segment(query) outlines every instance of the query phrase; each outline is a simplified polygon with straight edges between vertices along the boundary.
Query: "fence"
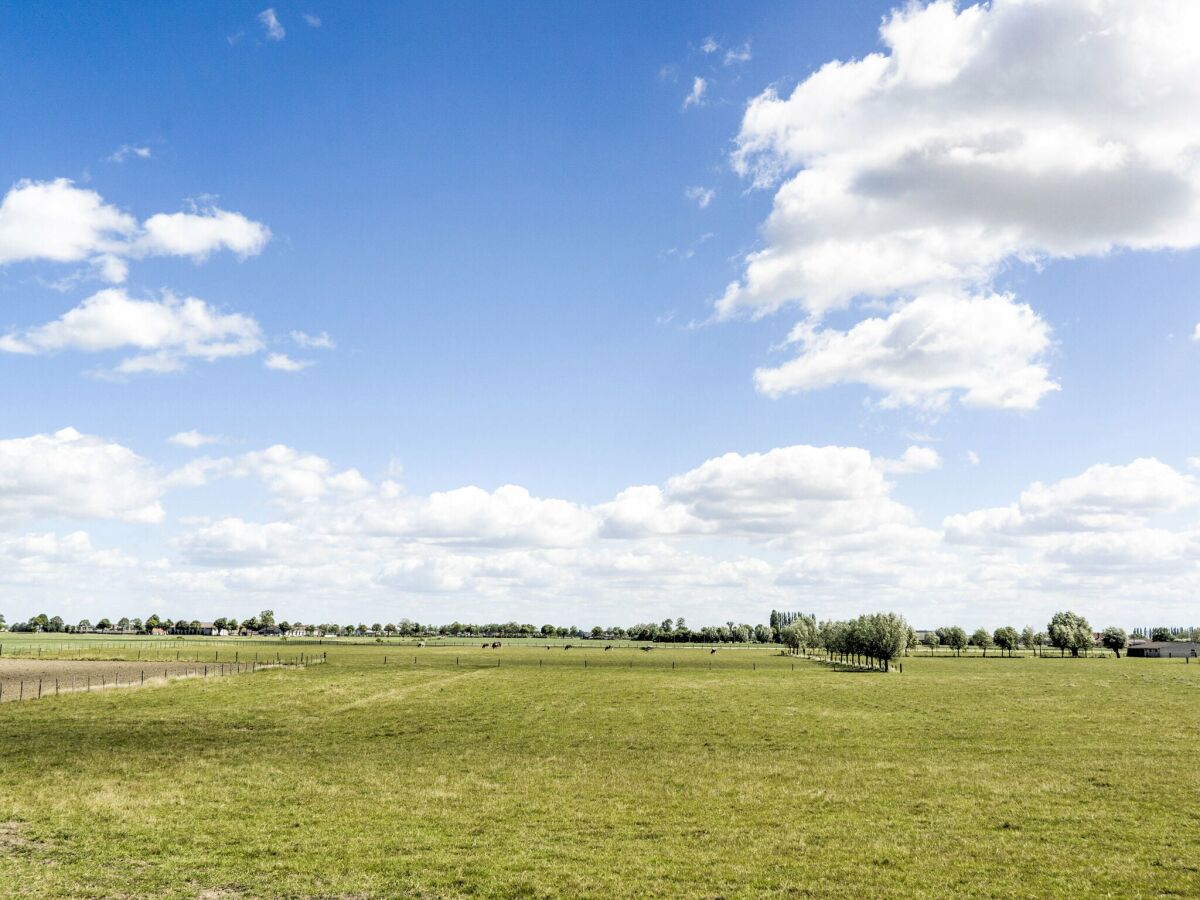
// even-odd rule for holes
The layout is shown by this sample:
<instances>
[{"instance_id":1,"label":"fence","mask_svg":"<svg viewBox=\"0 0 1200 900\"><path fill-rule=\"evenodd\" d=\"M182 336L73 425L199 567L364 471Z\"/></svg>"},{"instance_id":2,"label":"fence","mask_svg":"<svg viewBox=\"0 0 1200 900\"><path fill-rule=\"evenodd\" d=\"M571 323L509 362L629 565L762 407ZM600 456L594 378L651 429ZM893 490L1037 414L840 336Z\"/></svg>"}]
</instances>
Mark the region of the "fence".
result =
<instances>
[{"instance_id":1,"label":"fence","mask_svg":"<svg viewBox=\"0 0 1200 900\"><path fill-rule=\"evenodd\" d=\"M227 677L242 674L251 674L265 669L302 668L325 661L322 655L302 661L298 658L289 661L189 663L182 666L169 665L148 670L131 666L96 672L64 672L46 673L40 677L21 675L15 678L6 678L0 669L0 702L19 702L63 694L120 688L140 687L145 685L189 678ZM43 662L65 662L69 664L79 660L60 660L43 658Z\"/></svg>"}]
</instances>

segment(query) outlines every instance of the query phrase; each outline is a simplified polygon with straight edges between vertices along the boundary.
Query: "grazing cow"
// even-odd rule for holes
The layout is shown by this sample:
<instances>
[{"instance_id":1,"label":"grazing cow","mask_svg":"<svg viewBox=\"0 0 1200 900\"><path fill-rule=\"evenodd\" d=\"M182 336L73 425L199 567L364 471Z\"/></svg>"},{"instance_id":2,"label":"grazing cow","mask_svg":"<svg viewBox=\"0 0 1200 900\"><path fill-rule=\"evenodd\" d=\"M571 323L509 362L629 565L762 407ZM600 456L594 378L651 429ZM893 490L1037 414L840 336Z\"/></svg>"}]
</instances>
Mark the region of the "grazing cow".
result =
<instances>
[{"instance_id":1,"label":"grazing cow","mask_svg":"<svg viewBox=\"0 0 1200 900\"><path fill-rule=\"evenodd\" d=\"M565 645L563 649L566 650L571 650L573 645L567 644L569 645Z\"/></svg>"},{"instance_id":2,"label":"grazing cow","mask_svg":"<svg viewBox=\"0 0 1200 900\"><path fill-rule=\"evenodd\" d=\"M604 647L604 649L606 652L612 649L612 646L610 645Z\"/></svg>"},{"instance_id":3,"label":"grazing cow","mask_svg":"<svg viewBox=\"0 0 1200 900\"><path fill-rule=\"evenodd\" d=\"M648 652L652 650L652 647L648 646L644 646L640 648L643 652Z\"/></svg>"},{"instance_id":4,"label":"grazing cow","mask_svg":"<svg viewBox=\"0 0 1200 900\"><path fill-rule=\"evenodd\" d=\"M417 645L417 647L421 648L426 646L426 644L424 641L420 641Z\"/></svg>"},{"instance_id":5,"label":"grazing cow","mask_svg":"<svg viewBox=\"0 0 1200 900\"><path fill-rule=\"evenodd\" d=\"M483 643L481 646L482 649L488 649L493 645L491 645L487 643Z\"/></svg>"},{"instance_id":6,"label":"grazing cow","mask_svg":"<svg viewBox=\"0 0 1200 900\"><path fill-rule=\"evenodd\" d=\"M501 648L502 644L498 641L491 643L491 648L496 649Z\"/></svg>"},{"instance_id":7,"label":"grazing cow","mask_svg":"<svg viewBox=\"0 0 1200 900\"><path fill-rule=\"evenodd\" d=\"M712 648L710 651L710 655L713 654L714 654L717 652L717 648Z\"/></svg>"}]
</instances>

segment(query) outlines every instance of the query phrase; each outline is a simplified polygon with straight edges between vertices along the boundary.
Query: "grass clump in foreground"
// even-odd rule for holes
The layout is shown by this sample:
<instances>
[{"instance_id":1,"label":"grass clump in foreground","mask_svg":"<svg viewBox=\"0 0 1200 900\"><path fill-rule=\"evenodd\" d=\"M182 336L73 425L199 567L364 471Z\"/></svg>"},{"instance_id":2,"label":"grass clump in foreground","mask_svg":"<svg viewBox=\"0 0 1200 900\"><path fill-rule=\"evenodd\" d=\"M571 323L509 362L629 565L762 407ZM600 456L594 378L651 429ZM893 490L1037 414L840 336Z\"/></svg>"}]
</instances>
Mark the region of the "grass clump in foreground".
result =
<instances>
[{"instance_id":1,"label":"grass clump in foreground","mask_svg":"<svg viewBox=\"0 0 1200 900\"><path fill-rule=\"evenodd\" d=\"M754 651L708 657L695 650L617 650L601 655L528 648L425 648L381 664L386 648L333 647L324 666L0 706L0 895L24 897L167 896L898 896L1200 893L1200 774L1191 724L1200 708L1200 666L1153 660L907 659L903 675L852 673Z\"/></svg>"}]
</instances>

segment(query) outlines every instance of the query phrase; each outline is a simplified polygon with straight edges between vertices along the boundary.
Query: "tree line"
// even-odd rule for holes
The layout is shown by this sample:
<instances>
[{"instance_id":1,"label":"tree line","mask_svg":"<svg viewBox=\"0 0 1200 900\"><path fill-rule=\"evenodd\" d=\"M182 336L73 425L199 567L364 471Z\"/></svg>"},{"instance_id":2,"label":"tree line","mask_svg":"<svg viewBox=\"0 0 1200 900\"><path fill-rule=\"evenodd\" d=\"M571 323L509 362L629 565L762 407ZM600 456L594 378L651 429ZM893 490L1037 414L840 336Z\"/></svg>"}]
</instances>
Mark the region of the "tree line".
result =
<instances>
[{"instance_id":1,"label":"tree line","mask_svg":"<svg viewBox=\"0 0 1200 900\"><path fill-rule=\"evenodd\" d=\"M105 617L93 624L86 618L71 626L60 617L40 614L9 626L0 614L0 631L133 634L197 634L209 627L218 634L407 637L463 637L624 640L665 643L734 643L785 644L794 651L820 649L830 653L866 655L884 662L922 645L931 651L944 646L959 656L968 647L1010 655L1019 648L1042 654L1049 647L1076 656L1098 646L1112 651L1119 657L1130 641L1123 628L1106 627L1098 641L1085 617L1070 611L1056 612L1043 632L1004 626L991 631L981 627L969 635L961 626L947 626L917 634L898 613L872 613L848 620L817 620L813 614L772 610L768 624L735 623L691 628L683 617L629 626L594 626L588 631L576 626L536 625L518 622L425 624L403 617L398 623L349 624L333 623L308 624L277 621L274 612L268 609L248 618L219 617L208 623L182 617L175 620L152 614L143 619L123 617L114 622ZM1154 628L1150 638L1163 641L1186 637L1191 629Z\"/></svg>"},{"instance_id":2,"label":"tree line","mask_svg":"<svg viewBox=\"0 0 1200 900\"><path fill-rule=\"evenodd\" d=\"M816 649L842 655L861 655L885 662L921 645L932 651L943 645L958 654L973 645L986 655L990 649L1010 656L1020 647L1040 654L1048 647L1076 657L1092 648L1110 649L1117 657L1129 644L1129 637L1123 629L1113 626L1106 628L1097 639L1086 618L1071 611L1059 611L1052 616L1045 631L1036 632L1029 626L1018 632L1014 627L1004 626L991 631L981 627L969 635L960 626L949 626L927 631L919 636L900 615L893 613L875 613L844 621L830 620L818 622L814 615L792 614L779 629L779 640L798 652Z\"/></svg>"}]
</instances>

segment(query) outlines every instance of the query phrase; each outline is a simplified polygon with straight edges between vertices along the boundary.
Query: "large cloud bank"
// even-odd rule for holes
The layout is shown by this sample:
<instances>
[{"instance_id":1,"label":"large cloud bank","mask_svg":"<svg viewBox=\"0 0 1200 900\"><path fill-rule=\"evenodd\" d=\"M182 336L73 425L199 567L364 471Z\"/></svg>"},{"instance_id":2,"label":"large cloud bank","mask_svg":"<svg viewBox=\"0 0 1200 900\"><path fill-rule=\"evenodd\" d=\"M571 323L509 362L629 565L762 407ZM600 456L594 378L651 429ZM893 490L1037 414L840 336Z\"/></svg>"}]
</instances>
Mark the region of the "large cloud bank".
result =
<instances>
[{"instance_id":1,"label":"large cloud bank","mask_svg":"<svg viewBox=\"0 0 1200 900\"><path fill-rule=\"evenodd\" d=\"M1050 330L1037 314L1010 295L991 292L990 283L1007 266L1129 250L1187 249L1200 244L1200 86L1200 6L1183 0L1001 0L960 9L951 1L906 5L886 18L880 30L884 50L856 60L828 62L785 97L770 88L749 102L732 157L735 169L758 186L777 190L761 248L746 258L743 275L718 299L717 316L768 315L791 305L808 317L795 335L798 359L758 374L759 387L773 395L854 380L884 392L887 402L941 407L955 394L971 405L1029 409L1057 386L1044 368ZM889 314L840 332L817 327L823 316L865 299L890 303Z\"/></svg>"}]
</instances>

